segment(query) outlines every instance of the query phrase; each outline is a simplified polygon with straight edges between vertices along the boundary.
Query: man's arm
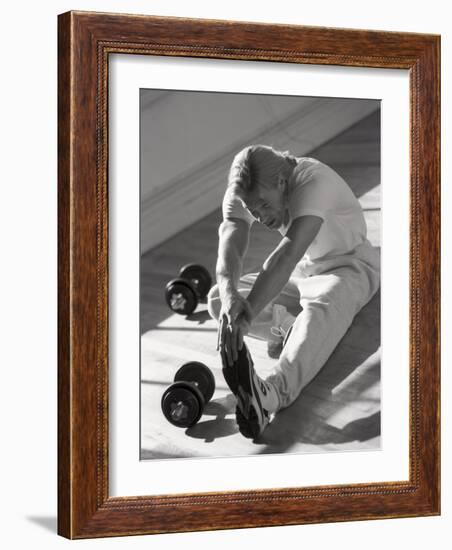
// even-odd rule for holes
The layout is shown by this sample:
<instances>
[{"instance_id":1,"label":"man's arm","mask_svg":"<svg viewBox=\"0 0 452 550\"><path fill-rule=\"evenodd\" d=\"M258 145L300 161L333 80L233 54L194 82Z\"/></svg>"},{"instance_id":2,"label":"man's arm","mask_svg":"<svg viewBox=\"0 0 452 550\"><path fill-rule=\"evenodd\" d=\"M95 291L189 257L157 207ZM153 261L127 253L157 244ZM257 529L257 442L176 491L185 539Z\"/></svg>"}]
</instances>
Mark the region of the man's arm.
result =
<instances>
[{"instance_id":1,"label":"man's arm","mask_svg":"<svg viewBox=\"0 0 452 550\"><path fill-rule=\"evenodd\" d=\"M322 217L307 215L296 218L291 225L286 235L267 259L264 264L247 299L252 311L253 318L274 298L279 294L289 279L296 265L304 255L309 246L316 236L323 222Z\"/></svg>"},{"instance_id":2,"label":"man's arm","mask_svg":"<svg viewBox=\"0 0 452 550\"><path fill-rule=\"evenodd\" d=\"M243 261L249 242L249 226L246 221L236 218L226 218L219 227L219 242L218 257L216 269L217 282L221 304L219 331L218 349L230 366L237 357L237 349L241 348L243 340L243 335L237 320L242 319L251 319L251 312L247 300L239 294L237 289L243 265Z\"/></svg>"},{"instance_id":3,"label":"man's arm","mask_svg":"<svg viewBox=\"0 0 452 550\"><path fill-rule=\"evenodd\" d=\"M220 298L231 292L236 291L243 267L243 259L247 251L249 240L249 225L243 220L236 218L230 218L223 221L219 228L219 237L218 258L216 268L217 283L219 288Z\"/></svg>"}]
</instances>

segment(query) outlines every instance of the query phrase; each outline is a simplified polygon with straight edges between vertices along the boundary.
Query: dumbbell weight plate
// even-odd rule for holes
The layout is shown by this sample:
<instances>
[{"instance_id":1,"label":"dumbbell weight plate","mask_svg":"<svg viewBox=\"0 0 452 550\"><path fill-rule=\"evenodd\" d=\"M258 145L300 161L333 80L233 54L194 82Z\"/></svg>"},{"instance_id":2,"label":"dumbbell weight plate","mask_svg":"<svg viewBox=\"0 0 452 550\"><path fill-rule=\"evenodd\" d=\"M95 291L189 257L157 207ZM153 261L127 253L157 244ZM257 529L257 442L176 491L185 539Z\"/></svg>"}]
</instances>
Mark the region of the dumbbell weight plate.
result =
<instances>
[{"instance_id":1,"label":"dumbbell weight plate","mask_svg":"<svg viewBox=\"0 0 452 550\"><path fill-rule=\"evenodd\" d=\"M203 396L206 403L212 398L215 390L215 379L211 370L204 364L200 362L193 361L185 364L179 368L174 377L175 382L184 381L192 382L197 385Z\"/></svg>"},{"instance_id":2,"label":"dumbbell weight plate","mask_svg":"<svg viewBox=\"0 0 452 550\"><path fill-rule=\"evenodd\" d=\"M180 279L173 279L166 284L165 295L166 301L171 310L182 315L189 315L197 308L198 300L194 287L188 281Z\"/></svg>"},{"instance_id":3,"label":"dumbbell weight plate","mask_svg":"<svg viewBox=\"0 0 452 550\"><path fill-rule=\"evenodd\" d=\"M178 381L167 388L162 396L161 405L162 410L167 420L172 424L178 427L190 427L197 423L201 417L204 406L204 398L200 390L194 384L183 381Z\"/></svg>"},{"instance_id":4,"label":"dumbbell weight plate","mask_svg":"<svg viewBox=\"0 0 452 550\"><path fill-rule=\"evenodd\" d=\"M179 277L186 279L190 281L194 284L199 295L201 299L204 299L207 295L212 285L212 279L207 269L201 265L197 264L189 264L183 267L182 267L179 273Z\"/></svg>"}]
</instances>

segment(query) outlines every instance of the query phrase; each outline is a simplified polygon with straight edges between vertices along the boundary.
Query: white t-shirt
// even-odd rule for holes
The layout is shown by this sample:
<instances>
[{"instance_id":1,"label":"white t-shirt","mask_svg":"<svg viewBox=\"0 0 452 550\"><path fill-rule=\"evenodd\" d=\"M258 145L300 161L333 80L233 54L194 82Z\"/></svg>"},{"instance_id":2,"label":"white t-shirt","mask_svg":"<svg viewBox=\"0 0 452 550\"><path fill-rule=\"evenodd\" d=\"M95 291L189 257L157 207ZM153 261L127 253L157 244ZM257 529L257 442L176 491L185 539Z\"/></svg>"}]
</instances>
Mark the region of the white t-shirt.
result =
<instances>
[{"instance_id":1,"label":"white t-shirt","mask_svg":"<svg viewBox=\"0 0 452 550\"><path fill-rule=\"evenodd\" d=\"M293 220L303 215L316 215L324 220L316 237L308 248L305 255L308 259L313 260L326 256L334 256L349 253L366 240L366 225L361 205L347 184L336 172L326 165L314 159L306 157L300 157L288 182L289 187L288 198L288 223L278 230L284 237ZM232 188L227 188L222 205L224 219L231 218L243 219L250 225L256 220L245 207L241 199L234 194Z\"/></svg>"}]
</instances>

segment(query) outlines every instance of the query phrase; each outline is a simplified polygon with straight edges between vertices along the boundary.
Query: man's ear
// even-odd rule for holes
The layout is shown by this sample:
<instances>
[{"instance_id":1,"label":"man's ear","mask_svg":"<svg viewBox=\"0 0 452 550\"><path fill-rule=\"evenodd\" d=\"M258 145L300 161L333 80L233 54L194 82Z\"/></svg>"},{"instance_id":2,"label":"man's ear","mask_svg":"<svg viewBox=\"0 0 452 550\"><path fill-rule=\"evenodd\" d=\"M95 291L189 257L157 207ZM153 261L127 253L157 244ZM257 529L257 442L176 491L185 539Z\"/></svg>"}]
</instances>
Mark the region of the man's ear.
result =
<instances>
[{"instance_id":1,"label":"man's ear","mask_svg":"<svg viewBox=\"0 0 452 550\"><path fill-rule=\"evenodd\" d=\"M280 190L282 190L283 194L286 195L288 190L288 182L287 178L283 175L282 174L279 176L278 183Z\"/></svg>"}]
</instances>

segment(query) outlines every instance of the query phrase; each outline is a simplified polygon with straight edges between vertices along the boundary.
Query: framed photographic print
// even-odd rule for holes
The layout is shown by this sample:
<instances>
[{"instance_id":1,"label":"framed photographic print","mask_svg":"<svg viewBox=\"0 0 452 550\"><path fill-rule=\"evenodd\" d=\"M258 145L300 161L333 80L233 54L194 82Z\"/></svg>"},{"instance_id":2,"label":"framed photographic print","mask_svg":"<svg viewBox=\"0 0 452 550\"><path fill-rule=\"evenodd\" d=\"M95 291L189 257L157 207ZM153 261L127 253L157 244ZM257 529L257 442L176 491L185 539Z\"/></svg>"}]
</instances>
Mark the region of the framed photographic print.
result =
<instances>
[{"instance_id":1,"label":"framed photographic print","mask_svg":"<svg viewBox=\"0 0 452 550\"><path fill-rule=\"evenodd\" d=\"M59 16L59 430L59 534L79 538L432 515L439 514L439 245L439 36L84 12L70 12Z\"/></svg>"}]
</instances>

